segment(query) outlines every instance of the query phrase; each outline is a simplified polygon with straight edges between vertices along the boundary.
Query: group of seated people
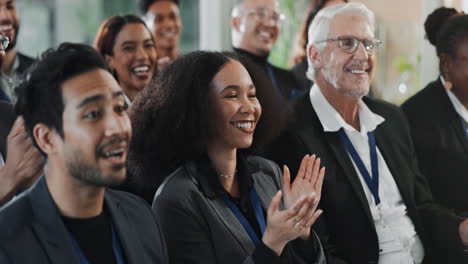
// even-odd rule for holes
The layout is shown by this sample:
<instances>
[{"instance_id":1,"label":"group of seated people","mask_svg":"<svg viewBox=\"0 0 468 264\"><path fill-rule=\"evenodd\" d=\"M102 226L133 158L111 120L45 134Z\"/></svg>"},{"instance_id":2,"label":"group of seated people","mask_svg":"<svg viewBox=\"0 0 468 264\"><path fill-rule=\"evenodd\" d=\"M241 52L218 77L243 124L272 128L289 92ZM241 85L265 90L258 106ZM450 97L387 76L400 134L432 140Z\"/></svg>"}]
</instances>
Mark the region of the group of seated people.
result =
<instances>
[{"instance_id":1,"label":"group of seated people","mask_svg":"<svg viewBox=\"0 0 468 264\"><path fill-rule=\"evenodd\" d=\"M15 96L6 94L14 104L0 102L0 132L7 131L6 146L1 144L0 193L0 263L287 263L414 264L468 263L468 200L465 196L468 154L468 16L453 9L442 7L434 11L425 22L427 37L436 48L440 63L440 77L399 107L367 95L376 67L377 48L383 43L374 37L375 15L363 4L344 1L319 1L306 20L306 40L300 66L293 72L276 68L266 60L276 39L282 17L277 0L237 0L232 13L233 51L196 51L180 56L177 43L181 28L177 0L143 1L143 18L133 15L111 17L100 26L93 47L84 44L64 43L43 53L18 82ZM0 57L7 59L11 49L5 48ZM301 82L297 76L301 73L310 81Z\"/></svg>"}]
</instances>

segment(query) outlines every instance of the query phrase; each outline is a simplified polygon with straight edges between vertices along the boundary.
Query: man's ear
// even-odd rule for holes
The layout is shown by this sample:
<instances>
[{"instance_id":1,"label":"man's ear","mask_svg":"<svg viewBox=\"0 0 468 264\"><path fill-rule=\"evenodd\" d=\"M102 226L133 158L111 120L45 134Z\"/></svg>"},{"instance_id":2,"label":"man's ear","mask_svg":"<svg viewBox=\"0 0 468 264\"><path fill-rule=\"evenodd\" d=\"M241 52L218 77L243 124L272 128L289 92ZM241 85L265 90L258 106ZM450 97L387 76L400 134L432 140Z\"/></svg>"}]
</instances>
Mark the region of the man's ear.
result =
<instances>
[{"instance_id":1,"label":"man's ear","mask_svg":"<svg viewBox=\"0 0 468 264\"><path fill-rule=\"evenodd\" d=\"M52 153L56 152L57 144L57 137L61 137L60 136L55 130L48 127L44 124L40 123L35 125L33 129L33 135L36 142L39 147L42 151L48 155Z\"/></svg>"},{"instance_id":2,"label":"man's ear","mask_svg":"<svg viewBox=\"0 0 468 264\"><path fill-rule=\"evenodd\" d=\"M315 45L311 45L308 47L307 54L308 58L311 61L314 68L321 68L322 64L322 58L321 53Z\"/></svg>"},{"instance_id":3,"label":"man's ear","mask_svg":"<svg viewBox=\"0 0 468 264\"><path fill-rule=\"evenodd\" d=\"M241 18L237 16L236 17L232 17L231 20L231 27L237 32L241 32Z\"/></svg>"}]
</instances>

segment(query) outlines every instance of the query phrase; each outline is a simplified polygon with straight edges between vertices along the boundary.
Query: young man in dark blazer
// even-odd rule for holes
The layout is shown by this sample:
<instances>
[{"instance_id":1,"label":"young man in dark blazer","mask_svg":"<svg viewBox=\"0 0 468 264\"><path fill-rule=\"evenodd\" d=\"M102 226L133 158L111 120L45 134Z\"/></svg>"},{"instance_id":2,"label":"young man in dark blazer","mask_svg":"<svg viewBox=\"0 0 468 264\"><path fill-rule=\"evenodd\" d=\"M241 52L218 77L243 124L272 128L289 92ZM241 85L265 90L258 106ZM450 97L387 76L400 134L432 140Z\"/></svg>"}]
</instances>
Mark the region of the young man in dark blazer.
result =
<instances>
[{"instance_id":1,"label":"young man in dark blazer","mask_svg":"<svg viewBox=\"0 0 468 264\"><path fill-rule=\"evenodd\" d=\"M466 220L435 204L424 177L419 172L409 129L403 114L397 107L382 101L365 97L368 92L374 70L375 50L381 41L374 39L374 14L361 3L331 5L320 12L310 26L308 50L309 72L315 83L310 92L299 99L295 108L295 119L284 134L274 144L269 156L280 164L289 165L292 175L296 173L300 159L307 153L313 153L320 157L327 171L323 184L322 197L320 204L323 214L315 226L323 244L328 263L377 263L381 264L430 262L434 253L431 242L445 243L449 246L463 250L462 240L466 239L466 229L462 222Z\"/></svg>"},{"instance_id":2,"label":"young man in dark blazer","mask_svg":"<svg viewBox=\"0 0 468 264\"><path fill-rule=\"evenodd\" d=\"M17 103L18 111L24 118L26 130L47 160L45 173L34 186L0 209L0 263L168 263L166 247L157 221L149 206L141 199L133 195L106 188L123 182L126 176L125 162L131 135L131 128L122 91L108 70L103 58L91 47L80 44L63 43L54 51L46 52L30 77L21 87Z\"/></svg>"}]
</instances>

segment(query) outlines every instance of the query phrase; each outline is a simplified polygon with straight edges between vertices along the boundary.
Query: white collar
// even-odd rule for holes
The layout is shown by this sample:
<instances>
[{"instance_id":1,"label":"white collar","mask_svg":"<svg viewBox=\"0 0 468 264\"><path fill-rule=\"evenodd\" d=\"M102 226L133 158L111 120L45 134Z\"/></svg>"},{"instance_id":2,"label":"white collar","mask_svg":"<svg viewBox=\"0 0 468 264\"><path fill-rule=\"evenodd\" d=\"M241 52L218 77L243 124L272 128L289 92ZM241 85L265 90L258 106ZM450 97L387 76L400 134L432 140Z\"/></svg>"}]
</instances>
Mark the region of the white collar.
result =
<instances>
[{"instance_id":1,"label":"white collar","mask_svg":"<svg viewBox=\"0 0 468 264\"><path fill-rule=\"evenodd\" d=\"M468 123L468 111L455 95L453 92L447 89L443 89L446 91L449 98L455 110L461 117L464 121ZM440 76L440 79L442 83L444 86L445 88L445 81L443 77L444 76Z\"/></svg>"},{"instance_id":2,"label":"white collar","mask_svg":"<svg viewBox=\"0 0 468 264\"><path fill-rule=\"evenodd\" d=\"M327 100L322 93L319 87L315 83L310 91L310 98L312 105L316 112L325 132L335 132L343 128L348 131L356 131L351 125L347 124L341 116L331 104ZM359 105L360 134L367 134L367 132L374 131L379 124L383 123L385 119L379 115L376 114L371 111L361 99Z\"/></svg>"}]
</instances>

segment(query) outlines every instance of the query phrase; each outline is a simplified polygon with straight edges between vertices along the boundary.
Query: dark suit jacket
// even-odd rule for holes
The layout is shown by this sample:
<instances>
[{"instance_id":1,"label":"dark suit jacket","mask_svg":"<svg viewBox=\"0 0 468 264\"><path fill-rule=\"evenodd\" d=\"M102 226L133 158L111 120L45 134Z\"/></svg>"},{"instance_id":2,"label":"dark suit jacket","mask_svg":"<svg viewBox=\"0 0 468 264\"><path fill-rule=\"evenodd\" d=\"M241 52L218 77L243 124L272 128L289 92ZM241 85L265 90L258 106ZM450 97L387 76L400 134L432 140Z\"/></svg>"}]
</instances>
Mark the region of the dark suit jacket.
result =
<instances>
[{"instance_id":1,"label":"dark suit jacket","mask_svg":"<svg viewBox=\"0 0 468 264\"><path fill-rule=\"evenodd\" d=\"M12 105L6 102L0 101L0 152L3 157L4 160L6 160L7 137L11 129L14 122L15 118L14 110Z\"/></svg>"},{"instance_id":2,"label":"dark suit jacket","mask_svg":"<svg viewBox=\"0 0 468 264\"><path fill-rule=\"evenodd\" d=\"M73 248L70 237L62 221L58 210L49 192L43 175L34 186L0 210L0 263L4 264L11 263L35 263L52 263L56 264L71 263L79 264L79 258ZM105 195L105 202L121 242L123 253L127 263L168 263L168 258L164 241L156 218L147 204L142 200L131 194L107 189Z\"/></svg>"},{"instance_id":3,"label":"dark suit jacket","mask_svg":"<svg viewBox=\"0 0 468 264\"><path fill-rule=\"evenodd\" d=\"M290 125L285 133L272 144L267 152L269 157L281 164L287 164L291 169L291 175L295 177L302 157L306 154L316 154L321 157L322 163L326 170L322 191L322 198L319 206L325 211L314 226L321 239L329 263L352 263L356 264L371 263L378 263L379 253L379 245L374 223L366 197L358 175L343 145L337 132L325 132L312 105L308 93L299 99L295 108L296 120ZM431 194L424 179L419 172L411 139L408 126L401 111L397 107L376 99L363 98L370 110L385 118L385 122L378 126L375 132L376 143L391 172L400 191L402 198L406 205L408 214L414 224L416 231L424 243L426 256L431 253L429 241L442 241L452 246L457 245L461 250L461 243L458 233L458 226L461 220L433 203Z\"/></svg>"},{"instance_id":4,"label":"dark suit jacket","mask_svg":"<svg viewBox=\"0 0 468 264\"><path fill-rule=\"evenodd\" d=\"M198 179L200 174L195 163L191 162L179 168L162 183L156 194L153 204L153 208L160 220L168 246L171 263L200 263L209 264L220 263L227 264L254 263L251 255L256 247L244 228L224 202L222 198L211 199L206 196L202 185ZM278 167L272 162L259 157L250 157L247 162L251 166L257 167L260 169L251 175L255 189L261 201L264 212L268 207L272 198L281 187L281 173ZM309 262L304 262L304 258L300 257L290 248L291 243L287 245L282 254L282 263L324 263L323 251L315 236L305 245L301 245L307 247ZM303 241L294 241L299 244Z\"/></svg>"},{"instance_id":5,"label":"dark suit jacket","mask_svg":"<svg viewBox=\"0 0 468 264\"><path fill-rule=\"evenodd\" d=\"M459 214L468 217L468 201L467 197L468 175L468 142L460 117L453 106L442 83L440 79L428 84L425 88L409 99L401 106L408 118L417 156L419 160L419 165L421 170L427 179L432 191L435 200L446 207L452 209ZM468 258L465 254L463 263L468 263Z\"/></svg>"},{"instance_id":6,"label":"dark suit jacket","mask_svg":"<svg viewBox=\"0 0 468 264\"><path fill-rule=\"evenodd\" d=\"M19 52L17 52L17 55L19 59L19 62L18 73L23 74L35 61L36 60Z\"/></svg>"}]
</instances>

